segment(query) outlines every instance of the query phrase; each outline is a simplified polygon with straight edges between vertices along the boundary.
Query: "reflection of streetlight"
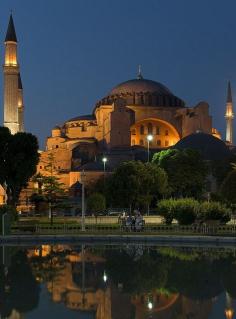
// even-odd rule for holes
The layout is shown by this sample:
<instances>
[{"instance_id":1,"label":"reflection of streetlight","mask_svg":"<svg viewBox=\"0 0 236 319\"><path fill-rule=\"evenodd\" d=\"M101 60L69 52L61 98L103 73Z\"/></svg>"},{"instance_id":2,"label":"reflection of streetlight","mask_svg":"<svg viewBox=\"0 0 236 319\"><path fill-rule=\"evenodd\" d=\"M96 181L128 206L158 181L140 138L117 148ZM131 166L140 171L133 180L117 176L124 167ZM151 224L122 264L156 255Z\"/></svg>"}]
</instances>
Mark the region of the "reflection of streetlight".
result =
<instances>
[{"instance_id":1,"label":"reflection of streetlight","mask_svg":"<svg viewBox=\"0 0 236 319\"><path fill-rule=\"evenodd\" d=\"M148 309L151 310L153 309L153 304L150 300L148 303Z\"/></svg>"},{"instance_id":2,"label":"reflection of streetlight","mask_svg":"<svg viewBox=\"0 0 236 319\"><path fill-rule=\"evenodd\" d=\"M105 157L102 158L102 159L104 167L104 173L105 175L106 165L108 159Z\"/></svg>"},{"instance_id":3,"label":"reflection of streetlight","mask_svg":"<svg viewBox=\"0 0 236 319\"><path fill-rule=\"evenodd\" d=\"M150 143L153 139L153 135L150 134L148 135L147 136L148 150L148 163L149 161L149 153Z\"/></svg>"},{"instance_id":4,"label":"reflection of streetlight","mask_svg":"<svg viewBox=\"0 0 236 319\"><path fill-rule=\"evenodd\" d=\"M81 222L82 226L82 231L85 231L85 187L84 182L85 182L84 180L85 174L83 169L81 176L82 192L82 224Z\"/></svg>"},{"instance_id":5,"label":"reflection of streetlight","mask_svg":"<svg viewBox=\"0 0 236 319\"><path fill-rule=\"evenodd\" d=\"M106 284L108 278L107 277L106 272L105 274L105 270L103 276L103 280Z\"/></svg>"}]
</instances>

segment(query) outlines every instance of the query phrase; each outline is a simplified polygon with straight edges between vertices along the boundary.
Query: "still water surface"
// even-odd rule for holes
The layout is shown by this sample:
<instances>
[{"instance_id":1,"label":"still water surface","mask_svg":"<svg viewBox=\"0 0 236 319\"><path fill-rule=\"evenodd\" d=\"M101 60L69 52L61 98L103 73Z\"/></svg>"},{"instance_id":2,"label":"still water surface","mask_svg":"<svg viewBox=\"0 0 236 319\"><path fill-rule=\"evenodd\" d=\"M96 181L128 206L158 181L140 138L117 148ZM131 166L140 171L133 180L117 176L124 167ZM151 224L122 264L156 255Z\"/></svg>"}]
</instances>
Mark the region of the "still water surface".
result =
<instances>
[{"instance_id":1,"label":"still water surface","mask_svg":"<svg viewBox=\"0 0 236 319\"><path fill-rule=\"evenodd\" d=\"M105 246L95 246L43 245L32 247L1 247L0 286L0 310L1 318L20 319L73 318L82 319L144 319L148 318L159 319L213 319L234 318L234 308L236 311L236 249L222 249L151 247L139 245Z\"/></svg>"}]
</instances>

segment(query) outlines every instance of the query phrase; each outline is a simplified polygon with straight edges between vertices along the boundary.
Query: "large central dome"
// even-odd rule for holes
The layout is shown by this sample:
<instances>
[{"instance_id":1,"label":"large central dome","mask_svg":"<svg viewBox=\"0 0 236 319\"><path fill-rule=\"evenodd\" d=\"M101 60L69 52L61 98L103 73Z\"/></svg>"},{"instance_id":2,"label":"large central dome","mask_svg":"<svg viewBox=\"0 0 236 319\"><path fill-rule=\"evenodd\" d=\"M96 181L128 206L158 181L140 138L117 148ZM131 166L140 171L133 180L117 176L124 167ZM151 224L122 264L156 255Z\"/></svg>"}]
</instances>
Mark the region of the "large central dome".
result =
<instances>
[{"instance_id":1,"label":"large central dome","mask_svg":"<svg viewBox=\"0 0 236 319\"><path fill-rule=\"evenodd\" d=\"M152 80L144 79L140 74L137 79L132 79L121 83L114 87L108 94L108 95L98 102L96 106L97 108L101 105L111 105L116 99L120 98L125 99L126 105L141 106L167 107L185 107L184 101L173 94L167 87L160 83Z\"/></svg>"},{"instance_id":2,"label":"large central dome","mask_svg":"<svg viewBox=\"0 0 236 319\"><path fill-rule=\"evenodd\" d=\"M155 81L144 79L133 79L128 81L120 83L120 84L115 87L111 90L109 95L123 94L130 93L141 93L139 92L148 93L154 93L162 95L173 95L170 91L170 90L160 83Z\"/></svg>"}]
</instances>

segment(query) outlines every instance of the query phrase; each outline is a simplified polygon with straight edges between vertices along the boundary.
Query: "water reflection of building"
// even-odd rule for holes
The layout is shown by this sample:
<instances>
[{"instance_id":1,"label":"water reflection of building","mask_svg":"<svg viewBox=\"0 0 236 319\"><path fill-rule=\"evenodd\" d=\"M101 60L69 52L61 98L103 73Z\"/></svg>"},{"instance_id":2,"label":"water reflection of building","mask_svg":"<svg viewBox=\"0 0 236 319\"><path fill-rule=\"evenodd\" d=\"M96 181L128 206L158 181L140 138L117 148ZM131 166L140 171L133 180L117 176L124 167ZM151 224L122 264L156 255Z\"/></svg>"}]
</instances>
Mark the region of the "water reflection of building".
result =
<instances>
[{"instance_id":1,"label":"water reflection of building","mask_svg":"<svg viewBox=\"0 0 236 319\"><path fill-rule=\"evenodd\" d=\"M186 319L192 318L197 319L208 319L213 309L214 304L217 300L213 298L202 300L193 299L176 293L166 293L155 290L145 294L129 294L124 291L125 283L115 284L110 277L108 282L104 283L103 278L106 260L100 256L88 250L79 251L80 248L73 250L68 246L60 246L54 247L48 246L44 246L39 249L32 250L30 256L45 256L43 259L50 261L50 256L52 256L55 276L49 280L45 280L47 288L54 303L62 303L69 309L85 312L97 319L146 319L150 317L153 319L171 319L179 317ZM227 302L225 312L226 319L233 319L233 312L232 303ZM60 262L55 256L63 253L63 258L62 267L58 267ZM152 300L152 309L148 309L148 301Z\"/></svg>"}]
</instances>

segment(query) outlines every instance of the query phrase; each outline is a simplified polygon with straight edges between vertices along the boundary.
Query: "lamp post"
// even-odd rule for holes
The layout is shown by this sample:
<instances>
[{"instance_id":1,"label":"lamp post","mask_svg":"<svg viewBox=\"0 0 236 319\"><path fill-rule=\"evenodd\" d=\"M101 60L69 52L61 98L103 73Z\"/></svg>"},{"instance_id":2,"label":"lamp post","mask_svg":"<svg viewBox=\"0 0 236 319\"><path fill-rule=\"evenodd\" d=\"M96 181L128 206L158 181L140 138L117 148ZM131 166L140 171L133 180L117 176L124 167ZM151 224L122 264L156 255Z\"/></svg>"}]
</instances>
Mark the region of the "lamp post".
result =
<instances>
[{"instance_id":1,"label":"lamp post","mask_svg":"<svg viewBox=\"0 0 236 319\"><path fill-rule=\"evenodd\" d=\"M149 161L149 154L150 152L149 153L150 149L149 151L150 147L150 143L153 139L153 135L149 134L147 136L148 150L148 163Z\"/></svg>"},{"instance_id":2,"label":"lamp post","mask_svg":"<svg viewBox=\"0 0 236 319\"><path fill-rule=\"evenodd\" d=\"M83 169L81 176L82 192L82 214L81 229L84 233L85 230L85 187L84 182L85 174Z\"/></svg>"},{"instance_id":3,"label":"lamp post","mask_svg":"<svg viewBox=\"0 0 236 319\"><path fill-rule=\"evenodd\" d=\"M5 236L5 217L7 214L8 213L4 213L2 216L2 236Z\"/></svg>"},{"instance_id":4,"label":"lamp post","mask_svg":"<svg viewBox=\"0 0 236 319\"><path fill-rule=\"evenodd\" d=\"M102 158L103 163L104 175L105 175L106 168L106 164L108 159L105 157Z\"/></svg>"}]
</instances>

